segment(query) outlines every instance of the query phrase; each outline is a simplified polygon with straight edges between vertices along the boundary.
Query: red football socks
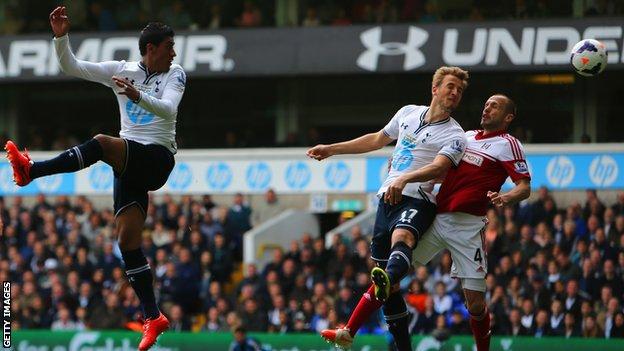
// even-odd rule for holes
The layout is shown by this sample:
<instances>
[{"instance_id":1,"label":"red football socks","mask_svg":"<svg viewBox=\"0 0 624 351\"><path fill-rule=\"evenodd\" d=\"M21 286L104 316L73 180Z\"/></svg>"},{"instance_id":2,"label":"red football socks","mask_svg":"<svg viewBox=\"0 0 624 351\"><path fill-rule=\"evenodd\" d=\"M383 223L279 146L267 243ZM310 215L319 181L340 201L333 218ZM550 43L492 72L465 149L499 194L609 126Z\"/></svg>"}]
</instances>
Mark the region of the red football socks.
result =
<instances>
[{"instance_id":1,"label":"red football socks","mask_svg":"<svg viewBox=\"0 0 624 351\"><path fill-rule=\"evenodd\" d=\"M369 288L366 293L364 293L351 315L347 324L345 327L349 330L349 332L352 337L356 334L359 329L369 318L375 311L382 307L383 303L375 298L374 291L375 287L373 283Z\"/></svg>"},{"instance_id":2,"label":"red football socks","mask_svg":"<svg viewBox=\"0 0 624 351\"><path fill-rule=\"evenodd\" d=\"M489 351L490 339L491 336L490 331L490 316L489 312L487 308L486 308L481 316L475 316L471 315L470 321L470 325L472 333L474 337L477 348L477 351Z\"/></svg>"}]
</instances>

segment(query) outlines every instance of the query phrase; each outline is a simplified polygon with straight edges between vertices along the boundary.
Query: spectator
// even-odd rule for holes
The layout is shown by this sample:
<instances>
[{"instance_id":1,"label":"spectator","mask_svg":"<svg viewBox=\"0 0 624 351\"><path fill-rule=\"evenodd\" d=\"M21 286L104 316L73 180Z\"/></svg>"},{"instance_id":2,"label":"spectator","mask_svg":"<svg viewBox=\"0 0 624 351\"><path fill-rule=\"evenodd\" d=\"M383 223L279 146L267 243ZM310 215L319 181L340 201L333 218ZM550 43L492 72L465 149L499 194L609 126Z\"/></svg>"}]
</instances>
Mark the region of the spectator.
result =
<instances>
[{"instance_id":1,"label":"spectator","mask_svg":"<svg viewBox=\"0 0 624 351\"><path fill-rule=\"evenodd\" d=\"M253 226L257 226L274 217L280 214L284 209L280 203L276 194L273 189L268 189L264 196L264 202L254 206L254 210L252 214L252 222Z\"/></svg>"},{"instance_id":2,"label":"spectator","mask_svg":"<svg viewBox=\"0 0 624 351\"><path fill-rule=\"evenodd\" d=\"M170 323L169 330L174 332L189 331L190 329L190 324L184 313L183 309L179 304L175 304L170 308L169 315L169 319Z\"/></svg>"},{"instance_id":3,"label":"spectator","mask_svg":"<svg viewBox=\"0 0 624 351\"><path fill-rule=\"evenodd\" d=\"M322 24L318 16L318 12L316 7L312 6L308 6L306 10L305 18L303 19L302 24L303 27L316 27Z\"/></svg>"},{"instance_id":4,"label":"spectator","mask_svg":"<svg viewBox=\"0 0 624 351\"><path fill-rule=\"evenodd\" d=\"M51 326L51 330L56 331L69 331L78 330L78 326L71 318L71 313L68 308L62 307L64 308L60 308L57 314L57 317L54 321Z\"/></svg>"},{"instance_id":5,"label":"spectator","mask_svg":"<svg viewBox=\"0 0 624 351\"><path fill-rule=\"evenodd\" d=\"M262 350L259 344L254 340L246 336L246 330L243 326L238 326L234 331L234 341L230 344L229 351L260 351Z\"/></svg>"},{"instance_id":6,"label":"spectator","mask_svg":"<svg viewBox=\"0 0 624 351\"><path fill-rule=\"evenodd\" d=\"M259 27L262 23L262 14L255 3L250 0L245 0L243 4L243 10L239 17L235 22L237 26L242 27Z\"/></svg>"},{"instance_id":7,"label":"spectator","mask_svg":"<svg viewBox=\"0 0 624 351\"><path fill-rule=\"evenodd\" d=\"M94 309L90 319L89 325L94 329L122 329L125 323L126 318L119 304L117 295L109 292L105 298L105 303Z\"/></svg>"}]
</instances>

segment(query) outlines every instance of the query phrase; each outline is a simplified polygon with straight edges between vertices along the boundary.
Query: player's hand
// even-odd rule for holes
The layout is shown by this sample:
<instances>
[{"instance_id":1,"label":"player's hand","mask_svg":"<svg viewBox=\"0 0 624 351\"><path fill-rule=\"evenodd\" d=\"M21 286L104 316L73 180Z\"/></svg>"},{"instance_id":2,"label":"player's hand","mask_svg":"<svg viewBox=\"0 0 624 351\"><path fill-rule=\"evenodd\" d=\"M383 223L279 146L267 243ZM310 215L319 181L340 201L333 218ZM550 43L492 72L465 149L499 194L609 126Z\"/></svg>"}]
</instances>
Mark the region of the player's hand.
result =
<instances>
[{"instance_id":1,"label":"player's hand","mask_svg":"<svg viewBox=\"0 0 624 351\"><path fill-rule=\"evenodd\" d=\"M55 37L59 38L67 34L69 30L70 26L69 19L66 12L66 7L60 6L54 9L50 14L49 18L51 27Z\"/></svg>"},{"instance_id":2,"label":"player's hand","mask_svg":"<svg viewBox=\"0 0 624 351\"><path fill-rule=\"evenodd\" d=\"M497 192L488 191L487 195L490 200L494 205L498 207L502 207L506 206L508 202L506 197L505 194L501 194Z\"/></svg>"},{"instance_id":3,"label":"player's hand","mask_svg":"<svg viewBox=\"0 0 624 351\"><path fill-rule=\"evenodd\" d=\"M402 192L405 187L407 183L402 177L399 177L393 181L390 185L386 191L384 195L384 202L385 202L391 205L395 205L401 202L402 198Z\"/></svg>"},{"instance_id":4,"label":"player's hand","mask_svg":"<svg viewBox=\"0 0 624 351\"><path fill-rule=\"evenodd\" d=\"M112 79L119 89L118 90L118 94L127 96L131 101L137 101L140 97L140 93L128 79L115 76L113 76Z\"/></svg>"},{"instance_id":5,"label":"player's hand","mask_svg":"<svg viewBox=\"0 0 624 351\"><path fill-rule=\"evenodd\" d=\"M309 157L319 161L329 157L333 155L332 154L329 145L325 145L319 144L308 150L307 149L306 155Z\"/></svg>"}]
</instances>

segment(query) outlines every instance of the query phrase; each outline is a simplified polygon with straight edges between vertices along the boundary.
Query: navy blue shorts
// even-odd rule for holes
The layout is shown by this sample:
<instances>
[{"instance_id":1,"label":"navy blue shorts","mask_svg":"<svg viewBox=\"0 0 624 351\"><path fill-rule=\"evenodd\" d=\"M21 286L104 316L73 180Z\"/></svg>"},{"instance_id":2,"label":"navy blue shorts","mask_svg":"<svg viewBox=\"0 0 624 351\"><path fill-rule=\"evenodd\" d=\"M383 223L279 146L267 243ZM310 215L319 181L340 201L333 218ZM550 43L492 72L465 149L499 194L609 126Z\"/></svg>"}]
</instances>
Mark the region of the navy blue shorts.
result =
<instances>
[{"instance_id":1,"label":"navy blue shorts","mask_svg":"<svg viewBox=\"0 0 624 351\"><path fill-rule=\"evenodd\" d=\"M384 202L382 195L378 207L374 227L374 232L371 244L371 257L377 262L386 262L390 254L391 248L391 238L393 230L396 228L406 229L412 233L417 241L428 229L435 219L436 213L436 205L429 201L406 196L402 196L401 202L396 205L391 205Z\"/></svg>"},{"instance_id":2,"label":"navy blue shorts","mask_svg":"<svg viewBox=\"0 0 624 351\"><path fill-rule=\"evenodd\" d=\"M148 205L148 191L153 191L162 187L166 182L175 164L174 156L167 148L161 145L153 144L145 145L131 140L123 139L126 143L126 163L122 173L115 174L114 183L114 210L116 216L125 208L134 204L138 204L142 211L146 214Z\"/></svg>"}]
</instances>

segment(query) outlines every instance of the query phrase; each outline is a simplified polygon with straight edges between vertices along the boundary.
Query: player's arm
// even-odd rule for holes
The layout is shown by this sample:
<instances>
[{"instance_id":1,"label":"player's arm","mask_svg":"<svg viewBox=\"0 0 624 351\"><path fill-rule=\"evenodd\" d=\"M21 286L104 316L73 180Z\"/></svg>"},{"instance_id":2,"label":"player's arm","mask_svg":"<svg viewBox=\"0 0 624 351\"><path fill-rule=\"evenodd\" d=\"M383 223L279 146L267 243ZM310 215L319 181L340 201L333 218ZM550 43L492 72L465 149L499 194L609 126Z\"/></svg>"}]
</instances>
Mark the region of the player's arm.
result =
<instances>
[{"instance_id":1,"label":"player's arm","mask_svg":"<svg viewBox=\"0 0 624 351\"><path fill-rule=\"evenodd\" d=\"M62 71L69 75L87 80L101 83L108 86L112 85L111 77L119 70L120 61L110 61L98 63L89 62L76 59L70 47L68 36L69 26L69 19L67 16L65 7L57 7L50 15L50 23L55 36L53 40L55 50L59 65Z\"/></svg>"},{"instance_id":2,"label":"player's arm","mask_svg":"<svg viewBox=\"0 0 624 351\"><path fill-rule=\"evenodd\" d=\"M435 157L435 159L430 164L413 171L405 173L397 178L387 189L384 196L384 201L390 204L396 204L400 202L402 197L402 191L408 183L417 182L425 182L443 177L454 164L448 156L440 154Z\"/></svg>"},{"instance_id":3,"label":"player's arm","mask_svg":"<svg viewBox=\"0 0 624 351\"><path fill-rule=\"evenodd\" d=\"M379 149L387 145L394 140L382 130L375 133L370 133L348 141L326 145L318 145L308 150L306 154L310 157L320 161L331 156L341 154L357 154L364 153Z\"/></svg>"},{"instance_id":4,"label":"player's arm","mask_svg":"<svg viewBox=\"0 0 624 351\"><path fill-rule=\"evenodd\" d=\"M530 181L531 177L523 148L520 142L515 139L510 139L508 147L502 155L501 163L506 172L515 184L513 189L503 194L499 192L488 192L487 196L494 205L500 207L517 203L529 197L530 193Z\"/></svg>"},{"instance_id":5,"label":"player's arm","mask_svg":"<svg viewBox=\"0 0 624 351\"><path fill-rule=\"evenodd\" d=\"M530 184L530 178L521 178L515 181L515 187L511 190L503 194L496 192L488 192L487 196L488 196L493 204L497 206L502 207L509 205L512 205L526 199L530 196L531 189Z\"/></svg>"},{"instance_id":6,"label":"player's arm","mask_svg":"<svg viewBox=\"0 0 624 351\"><path fill-rule=\"evenodd\" d=\"M119 77L112 77L117 85L121 89L118 93L127 96L132 101L144 109L164 119L172 119L176 117L179 104L183 96L186 80L185 72L180 68L170 74L162 95L160 98L154 97L135 89L130 82Z\"/></svg>"}]
</instances>

